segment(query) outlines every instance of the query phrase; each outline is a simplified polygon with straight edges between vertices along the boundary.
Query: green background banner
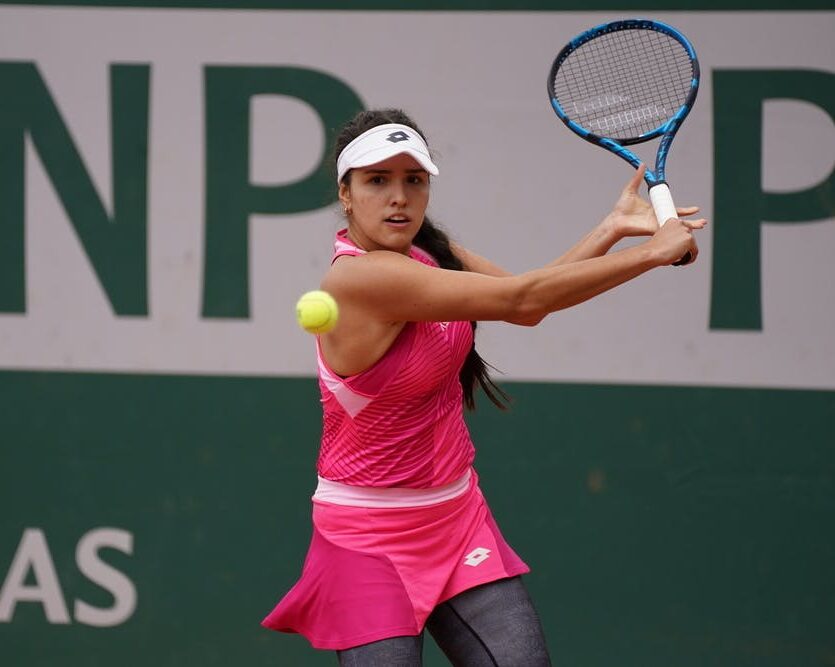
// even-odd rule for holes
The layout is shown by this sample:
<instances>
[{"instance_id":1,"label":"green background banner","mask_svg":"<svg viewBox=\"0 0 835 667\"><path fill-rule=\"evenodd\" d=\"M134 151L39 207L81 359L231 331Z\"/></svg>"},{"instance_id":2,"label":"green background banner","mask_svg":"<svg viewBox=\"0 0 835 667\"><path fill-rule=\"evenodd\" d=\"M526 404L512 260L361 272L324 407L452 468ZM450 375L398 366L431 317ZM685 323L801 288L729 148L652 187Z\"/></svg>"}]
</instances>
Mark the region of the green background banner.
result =
<instances>
[{"instance_id":1,"label":"green background banner","mask_svg":"<svg viewBox=\"0 0 835 667\"><path fill-rule=\"evenodd\" d=\"M835 662L835 544L831 535L835 504L835 450L832 439L833 392L506 383L515 405L506 415L483 403L470 420L483 487L505 535L534 569L528 580L557 662L564 665L791 667ZM7 571L25 527L42 528L68 608L77 598L99 608L111 606L113 598L78 572L73 556L80 535L98 526L115 526L134 534L133 555L103 549L101 556L135 582L138 607L129 622L112 629L47 623L41 603L18 602L13 624L0 624L0 640L7 665L68 665L328 665L333 656L311 652L304 640L261 629L260 619L298 575L309 536L309 509L319 428L318 393L314 380L1 372L0 391L3 419L0 573ZM427 664L445 664L429 645Z\"/></svg>"},{"instance_id":2,"label":"green background banner","mask_svg":"<svg viewBox=\"0 0 835 667\"><path fill-rule=\"evenodd\" d=\"M0 660L5 667L333 665L334 655L312 651L303 638L266 631L258 624L299 575L310 534L310 506L321 421L313 340L297 328L291 313L299 294L319 284L339 218L326 153L334 128L360 108L396 104L409 110L429 133L444 176L433 182L432 208L459 242L517 272L552 261L604 215L629 173L624 164L570 136L547 106L543 78L557 48L578 31L617 15L658 11L697 42L703 75L699 102L676 141L674 167L677 202L701 204L710 224L701 234L699 263L685 270L659 270L590 303L554 315L532 330L486 322L479 327L479 350L498 367L515 402L508 414L482 404L469 418L482 485L504 534L533 569L527 579L557 665L584 667L815 667L835 664L835 312L831 293L835 176L835 12L821 2L629 3L530 2L163 2L0 2ZM430 640L426 642L427 666L447 664ZM274 11L168 11L159 8L270 9Z\"/></svg>"}]
</instances>

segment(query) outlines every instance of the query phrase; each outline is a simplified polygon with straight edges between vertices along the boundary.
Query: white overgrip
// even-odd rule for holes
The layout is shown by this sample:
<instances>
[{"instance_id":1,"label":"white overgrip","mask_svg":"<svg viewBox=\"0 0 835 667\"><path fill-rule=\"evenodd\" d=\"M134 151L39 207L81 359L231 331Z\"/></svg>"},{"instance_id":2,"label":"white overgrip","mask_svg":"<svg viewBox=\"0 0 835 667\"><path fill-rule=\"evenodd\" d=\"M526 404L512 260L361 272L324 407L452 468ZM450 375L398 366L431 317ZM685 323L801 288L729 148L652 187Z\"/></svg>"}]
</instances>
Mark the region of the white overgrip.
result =
<instances>
[{"instance_id":1,"label":"white overgrip","mask_svg":"<svg viewBox=\"0 0 835 667\"><path fill-rule=\"evenodd\" d=\"M649 195L659 226L663 226L668 219L678 217L674 203L669 188L666 183L663 183L652 186L649 190Z\"/></svg>"}]
</instances>

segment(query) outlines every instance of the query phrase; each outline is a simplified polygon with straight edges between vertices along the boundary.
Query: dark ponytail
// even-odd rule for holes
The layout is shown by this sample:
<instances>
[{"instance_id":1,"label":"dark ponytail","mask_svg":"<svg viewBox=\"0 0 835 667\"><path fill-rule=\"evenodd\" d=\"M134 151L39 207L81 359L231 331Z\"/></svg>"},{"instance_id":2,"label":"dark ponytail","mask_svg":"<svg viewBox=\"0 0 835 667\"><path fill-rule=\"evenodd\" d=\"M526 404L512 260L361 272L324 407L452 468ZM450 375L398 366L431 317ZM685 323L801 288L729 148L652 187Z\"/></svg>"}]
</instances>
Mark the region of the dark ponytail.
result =
<instances>
[{"instance_id":1,"label":"dark ponytail","mask_svg":"<svg viewBox=\"0 0 835 667\"><path fill-rule=\"evenodd\" d=\"M459 374L462 387L465 406L472 411L475 407L475 397L476 383L480 386L490 401L502 410L507 409L510 398L491 378L488 371L489 366L475 349L475 333L477 322L471 322L474 336L473 344ZM392 123L402 124L411 127L425 138L423 133L404 111L397 109L363 110L344 126L336 138L334 160L351 141L364 132L378 125ZM465 270L461 260L454 254L447 234L425 217L422 226L412 243L431 255L442 269ZM343 182L350 183L350 170L343 178Z\"/></svg>"}]
</instances>

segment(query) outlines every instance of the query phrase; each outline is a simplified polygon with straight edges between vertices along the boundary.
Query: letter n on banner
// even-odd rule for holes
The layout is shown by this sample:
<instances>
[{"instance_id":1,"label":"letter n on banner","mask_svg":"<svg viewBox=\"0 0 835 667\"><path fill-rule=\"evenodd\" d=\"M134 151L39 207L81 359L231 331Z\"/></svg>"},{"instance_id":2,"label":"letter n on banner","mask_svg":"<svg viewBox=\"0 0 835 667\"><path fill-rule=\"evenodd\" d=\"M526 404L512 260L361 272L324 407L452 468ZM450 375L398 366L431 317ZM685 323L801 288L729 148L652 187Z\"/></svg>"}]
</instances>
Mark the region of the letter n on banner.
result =
<instances>
[{"instance_id":1,"label":"letter n on banner","mask_svg":"<svg viewBox=\"0 0 835 667\"><path fill-rule=\"evenodd\" d=\"M145 65L110 65L110 99L112 170L112 213L108 212L100 198L67 126L35 62L0 62L0 312L26 312L25 287L25 138L29 136L116 315L147 316L147 187L150 66Z\"/></svg>"}]
</instances>

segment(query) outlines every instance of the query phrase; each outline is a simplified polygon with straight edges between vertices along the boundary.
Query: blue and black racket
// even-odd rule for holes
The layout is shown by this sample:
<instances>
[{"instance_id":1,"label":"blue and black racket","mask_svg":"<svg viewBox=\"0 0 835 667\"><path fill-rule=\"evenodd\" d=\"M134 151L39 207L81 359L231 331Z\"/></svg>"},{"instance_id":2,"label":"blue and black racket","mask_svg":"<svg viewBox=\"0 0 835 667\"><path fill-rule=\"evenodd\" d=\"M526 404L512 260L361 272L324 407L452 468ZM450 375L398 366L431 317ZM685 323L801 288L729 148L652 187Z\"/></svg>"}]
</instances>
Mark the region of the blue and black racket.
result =
<instances>
[{"instance_id":1,"label":"blue and black racket","mask_svg":"<svg viewBox=\"0 0 835 667\"><path fill-rule=\"evenodd\" d=\"M659 225L678 215L665 177L666 160L672 140L695 101L699 84L699 66L695 51L685 36L669 25L647 19L629 19L610 22L587 30L570 41L556 56L548 77L547 86L552 106L559 118L574 132L588 141L612 152L638 168L642 161L626 147L661 137L654 170L647 168L644 176ZM688 252L677 264L686 264L691 260Z\"/></svg>"}]
</instances>

